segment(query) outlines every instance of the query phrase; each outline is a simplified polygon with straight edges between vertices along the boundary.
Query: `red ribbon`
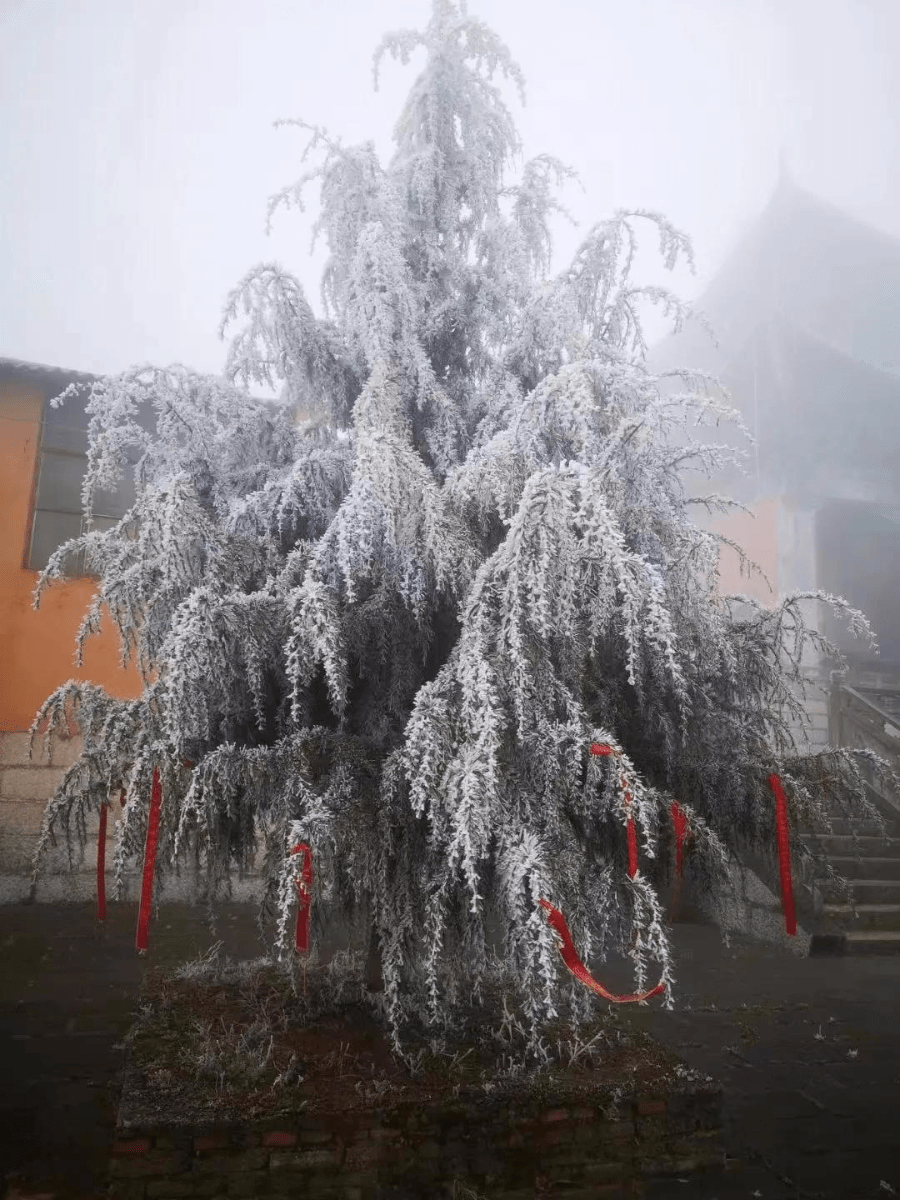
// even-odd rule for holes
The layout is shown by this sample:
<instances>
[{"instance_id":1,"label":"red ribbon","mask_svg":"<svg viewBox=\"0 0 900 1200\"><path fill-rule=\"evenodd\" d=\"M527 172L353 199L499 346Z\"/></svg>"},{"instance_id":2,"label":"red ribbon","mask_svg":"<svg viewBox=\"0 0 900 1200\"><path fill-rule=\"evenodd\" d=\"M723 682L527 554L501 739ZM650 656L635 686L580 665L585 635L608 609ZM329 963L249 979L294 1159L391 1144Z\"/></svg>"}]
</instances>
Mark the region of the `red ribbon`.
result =
<instances>
[{"instance_id":1,"label":"red ribbon","mask_svg":"<svg viewBox=\"0 0 900 1200\"><path fill-rule=\"evenodd\" d=\"M158 837L160 812L162 799L161 785L158 770L154 768L152 780L151 802L148 821L141 896L136 939L136 949L141 953L146 953L148 941L148 933L155 861Z\"/></svg>"},{"instance_id":2,"label":"red ribbon","mask_svg":"<svg viewBox=\"0 0 900 1200\"><path fill-rule=\"evenodd\" d=\"M628 850L628 875L633 878L636 874L638 869L638 851L635 825L633 816L628 816L626 826ZM592 756L602 756L619 755L610 746L594 742L590 746L589 751ZM624 791L626 812L630 806L632 798L627 786L627 779L624 774L619 778Z\"/></svg>"},{"instance_id":3,"label":"red ribbon","mask_svg":"<svg viewBox=\"0 0 900 1200\"><path fill-rule=\"evenodd\" d=\"M309 925L312 881L312 859L310 847L306 843L301 843L292 848L291 854L302 851L305 856L300 878L296 881L299 899L295 940L295 947L297 951L308 952L309 940Z\"/></svg>"},{"instance_id":4,"label":"red ribbon","mask_svg":"<svg viewBox=\"0 0 900 1200\"><path fill-rule=\"evenodd\" d=\"M635 825L633 817L629 817L627 824L628 852L629 863L628 870L629 876L633 878L636 874L638 869L638 854Z\"/></svg>"},{"instance_id":5,"label":"red ribbon","mask_svg":"<svg viewBox=\"0 0 900 1200\"><path fill-rule=\"evenodd\" d=\"M670 809L676 840L676 874L680 878L683 873L682 850L688 826L688 820L681 810L677 802L673 802Z\"/></svg>"},{"instance_id":6,"label":"red ribbon","mask_svg":"<svg viewBox=\"0 0 900 1200\"><path fill-rule=\"evenodd\" d=\"M632 878L636 875L638 868L638 851L634 818L629 815L627 819L628 869L628 874ZM630 806L632 798L628 790L626 777L622 774L621 783L624 791L626 812Z\"/></svg>"},{"instance_id":7,"label":"red ribbon","mask_svg":"<svg viewBox=\"0 0 900 1200\"><path fill-rule=\"evenodd\" d=\"M792 884L787 808L786 799L780 779L777 774L772 774L767 778L776 800L776 830L780 872L781 893L786 933L791 936L796 935L796 922Z\"/></svg>"},{"instance_id":8,"label":"red ribbon","mask_svg":"<svg viewBox=\"0 0 900 1200\"><path fill-rule=\"evenodd\" d=\"M545 899L540 899L540 903L547 911L547 919L561 939L560 950L561 956L566 966L579 981L608 1001L614 1003L627 1003L644 1001L665 991L665 984L661 981L655 988L643 993L619 996L609 992L591 976L577 955L566 921L562 913Z\"/></svg>"}]
</instances>

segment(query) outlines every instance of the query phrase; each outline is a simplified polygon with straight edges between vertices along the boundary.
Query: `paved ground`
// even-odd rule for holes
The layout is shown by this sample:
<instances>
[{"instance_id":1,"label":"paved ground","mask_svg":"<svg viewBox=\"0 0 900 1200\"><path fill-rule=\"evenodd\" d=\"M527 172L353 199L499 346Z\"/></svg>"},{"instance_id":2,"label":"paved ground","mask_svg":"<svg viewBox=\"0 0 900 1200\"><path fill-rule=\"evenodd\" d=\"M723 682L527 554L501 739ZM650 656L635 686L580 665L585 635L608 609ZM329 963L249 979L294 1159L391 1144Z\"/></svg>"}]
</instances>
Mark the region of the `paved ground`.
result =
<instances>
[{"instance_id":1,"label":"paved ground","mask_svg":"<svg viewBox=\"0 0 900 1200\"><path fill-rule=\"evenodd\" d=\"M647 1200L735 1200L821 1197L825 1200L883 1200L900 1192L900 957L801 959L758 946L724 946L715 927L680 923L672 930L680 965L676 1011L631 1008L620 1011L678 1050L687 1061L724 1083L726 1098L728 1169L713 1176L663 1181L647 1187ZM148 964L191 958L211 943L202 912L175 905L164 908L151 930L150 956L140 961L134 952L135 904L110 904L106 925L97 925L93 906L0 906L0 1196L51 1194L62 1200L91 1200L103 1194L103 1175L114 1121L121 1053L114 1047L128 1027L142 972ZM260 952L252 907L223 905L220 935L229 954L251 956ZM613 969L603 975L612 987L630 982Z\"/></svg>"}]
</instances>

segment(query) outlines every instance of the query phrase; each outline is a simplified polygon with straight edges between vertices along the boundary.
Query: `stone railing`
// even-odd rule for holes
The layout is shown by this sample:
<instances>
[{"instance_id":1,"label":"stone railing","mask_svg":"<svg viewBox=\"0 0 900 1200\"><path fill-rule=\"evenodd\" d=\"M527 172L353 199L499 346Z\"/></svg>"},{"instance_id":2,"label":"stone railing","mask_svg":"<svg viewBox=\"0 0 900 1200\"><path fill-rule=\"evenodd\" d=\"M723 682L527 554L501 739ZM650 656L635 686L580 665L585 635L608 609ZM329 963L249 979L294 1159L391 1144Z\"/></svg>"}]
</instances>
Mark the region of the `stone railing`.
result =
<instances>
[{"instance_id":1,"label":"stone railing","mask_svg":"<svg viewBox=\"0 0 900 1200\"><path fill-rule=\"evenodd\" d=\"M832 673L829 713L829 739L832 745L870 749L886 760L894 771L900 774L900 687L887 685L887 680L861 679L850 684L845 673L836 671ZM871 790L873 801L883 810L896 814L900 809L900 794L879 784L867 767L861 771Z\"/></svg>"}]
</instances>

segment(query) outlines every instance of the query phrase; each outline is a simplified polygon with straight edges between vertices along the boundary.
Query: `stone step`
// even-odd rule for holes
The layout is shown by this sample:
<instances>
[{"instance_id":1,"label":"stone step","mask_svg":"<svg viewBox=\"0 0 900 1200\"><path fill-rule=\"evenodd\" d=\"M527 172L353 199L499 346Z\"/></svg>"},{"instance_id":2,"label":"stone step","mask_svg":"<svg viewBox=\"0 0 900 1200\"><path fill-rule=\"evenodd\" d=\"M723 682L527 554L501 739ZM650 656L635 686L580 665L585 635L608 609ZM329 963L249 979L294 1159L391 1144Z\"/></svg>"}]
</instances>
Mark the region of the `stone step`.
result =
<instances>
[{"instance_id":1,"label":"stone step","mask_svg":"<svg viewBox=\"0 0 900 1200\"><path fill-rule=\"evenodd\" d=\"M847 953L860 955L877 954L891 954L900 953L900 932L891 930L860 930L848 932L845 936Z\"/></svg>"},{"instance_id":2,"label":"stone step","mask_svg":"<svg viewBox=\"0 0 900 1200\"><path fill-rule=\"evenodd\" d=\"M847 905L825 904L822 910L823 917L831 928L837 932L846 931L859 932L873 930L896 931L900 934L900 903L879 903L861 904L857 903L856 910L858 916L854 916L853 909Z\"/></svg>"},{"instance_id":3,"label":"stone step","mask_svg":"<svg viewBox=\"0 0 900 1200\"><path fill-rule=\"evenodd\" d=\"M818 839L822 849L829 858L841 856L851 856L892 858L900 857L900 838L886 838L861 834L856 840L850 835L824 835ZM810 835L800 834L801 840L810 842Z\"/></svg>"},{"instance_id":4,"label":"stone step","mask_svg":"<svg viewBox=\"0 0 900 1200\"><path fill-rule=\"evenodd\" d=\"M900 953L900 931L886 930L855 930L836 934L812 935L809 952L810 956L852 955L857 956L884 955L892 955Z\"/></svg>"},{"instance_id":5,"label":"stone step","mask_svg":"<svg viewBox=\"0 0 900 1200\"><path fill-rule=\"evenodd\" d=\"M896 905L900 911L900 879L888 880L864 878L858 878L851 881L852 896L857 906L876 905ZM844 894L828 887L826 881L821 881L818 885L827 900L839 904Z\"/></svg>"},{"instance_id":6,"label":"stone step","mask_svg":"<svg viewBox=\"0 0 900 1200\"><path fill-rule=\"evenodd\" d=\"M841 875L849 880L867 880L900 881L900 855L893 857L867 856L829 856L830 865Z\"/></svg>"}]
</instances>

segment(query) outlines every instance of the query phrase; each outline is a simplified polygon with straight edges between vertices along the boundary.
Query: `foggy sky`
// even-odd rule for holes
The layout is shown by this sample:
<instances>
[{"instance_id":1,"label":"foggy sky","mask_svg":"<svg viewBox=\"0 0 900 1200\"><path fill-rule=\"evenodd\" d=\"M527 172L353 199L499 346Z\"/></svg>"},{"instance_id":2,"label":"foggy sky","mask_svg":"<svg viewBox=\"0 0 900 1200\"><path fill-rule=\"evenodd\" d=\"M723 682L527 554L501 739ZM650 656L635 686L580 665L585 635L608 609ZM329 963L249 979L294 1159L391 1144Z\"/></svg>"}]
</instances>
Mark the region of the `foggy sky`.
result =
<instances>
[{"instance_id":1,"label":"foggy sky","mask_svg":"<svg viewBox=\"0 0 900 1200\"><path fill-rule=\"evenodd\" d=\"M304 132L271 127L277 117L301 117L352 143L373 138L384 162L391 153L390 130L425 55L420 49L407 68L386 59L379 93L372 90L371 55L385 30L426 24L430 0L16 0L0 0L0 355L105 374L145 361L221 371L226 352L216 333L226 293L255 262L276 259L300 277L316 312L324 246L309 258L310 230L318 208L311 188L307 215L281 211L269 239L263 234L267 197L300 175ZM579 171L585 191L569 184L560 196L581 226L558 225L555 266L562 266L592 222L631 205L661 210L694 238L699 276L666 276L643 254L641 278L672 283L688 299L696 295L736 238L765 204L776 182L781 150L798 184L900 239L900 71L894 69L900 43L900 2L892 0L556 0L550 5L509 0L470 0L469 13L486 21L504 40L527 76L527 106L522 110L512 86L505 92L528 155L551 152Z\"/></svg>"}]
</instances>

